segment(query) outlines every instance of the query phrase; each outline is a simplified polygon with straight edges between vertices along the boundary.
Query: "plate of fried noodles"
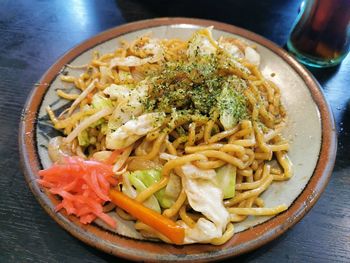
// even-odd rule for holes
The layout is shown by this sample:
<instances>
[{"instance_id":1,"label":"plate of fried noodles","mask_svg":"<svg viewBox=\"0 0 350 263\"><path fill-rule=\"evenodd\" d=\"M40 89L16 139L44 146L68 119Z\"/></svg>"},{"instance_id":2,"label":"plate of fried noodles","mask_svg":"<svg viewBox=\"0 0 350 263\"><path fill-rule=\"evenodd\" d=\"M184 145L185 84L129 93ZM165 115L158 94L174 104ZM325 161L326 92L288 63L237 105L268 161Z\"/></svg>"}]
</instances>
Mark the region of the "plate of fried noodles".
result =
<instances>
[{"instance_id":1,"label":"plate of fried noodles","mask_svg":"<svg viewBox=\"0 0 350 263\"><path fill-rule=\"evenodd\" d=\"M336 140L333 117L318 85L309 72L278 46L254 33L233 26L212 21L180 18L162 18L127 24L102 33L82 43L61 57L44 75L34 89L25 107L20 129L20 143L22 163L28 184L40 203L53 219L73 235L88 244L114 255L138 261L212 261L234 256L254 249L280 235L302 218L317 200L327 183L333 167L336 149Z\"/></svg>"}]
</instances>

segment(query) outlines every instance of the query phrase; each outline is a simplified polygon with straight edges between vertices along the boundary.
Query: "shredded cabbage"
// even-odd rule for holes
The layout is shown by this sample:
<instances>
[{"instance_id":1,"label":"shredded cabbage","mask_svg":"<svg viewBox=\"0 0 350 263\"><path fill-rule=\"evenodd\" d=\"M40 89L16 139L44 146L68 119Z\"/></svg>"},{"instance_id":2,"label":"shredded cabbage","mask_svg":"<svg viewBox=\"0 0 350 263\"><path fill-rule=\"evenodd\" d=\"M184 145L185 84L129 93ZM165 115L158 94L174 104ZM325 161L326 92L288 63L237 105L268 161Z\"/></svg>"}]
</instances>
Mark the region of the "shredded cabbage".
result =
<instances>
[{"instance_id":1,"label":"shredded cabbage","mask_svg":"<svg viewBox=\"0 0 350 263\"><path fill-rule=\"evenodd\" d=\"M260 54L254 49L248 46L248 47L245 48L245 57L250 63L255 65L258 66L260 65Z\"/></svg>"},{"instance_id":2,"label":"shredded cabbage","mask_svg":"<svg viewBox=\"0 0 350 263\"><path fill-rule=\"evenodd\" d=\"M236 171L236 167L230 164L228 164L221 167L216 170L216 181L218 185L223 192L223 197L224 199L229 198L233 198L235 194Z\"/></svg>"},{"instance_id":3,"label":"shredded cabbage","mask_svg":"<svg viewBox=\"0 0 350 263\"><path fill-rule=\"evenodd\" d=\"M243 58L244 56L244 55L237 46L227 41L226 40L225 38L221 38L219 41L219 44L220 48L224 49L229 54L234 58L237 59Z\"/></svg>"},{"instance_id":4,"label":"shredded cabbage","mask_svg":"<svg viewBox=\"0 0 350 263\"><path fill-rule=\"evenodd\" d=\"M92 100L92 104L93 108L100 110L104 109L105 108L113 107L113 104L111 100L105 97L98 93L97 93L93 95Z\"/></svg>"},{"instance_id":5,"label":"shredded cabbage","mask_svg":"<svg viewBox=\"0 0 350 263\"><path fill-rule=\"evenodd\" d=\"M118 66L122 66L133 67L140 66L149 63L154 63L159 61L163 59L163 49L160 43L157 39L151 39L148 44L147 44L141 48L151 52L152 56L144 58L140 58L135 56L128 56L124 58L118 57L111 60L110 65L111 68Z\"/></svg>"},{"instance_id":6,"label":"shredded cabbage","mask_svg":"<svg viewBox=\"0 0 350 263\"><path fill-rule=\"evenodd\" d=\"M173 174L170 174L169 179L169 181L163 193L164 193L162 197L161 195L158 199L162 208L170 208L176 201L180 193L182 188L181 183L181 181L179 177Z\"/></svg>"},{"instance_id":7,"label":"shredded cabbage","mask_svg":"<svg viewBox=\"0 0 350 263\"><path fill-rule=\"evenodd\" d=\"M108 67L104 66L100 66L100 71L101 75L100 80L101 84L105 84L108 83L108 79L113 79L113 75L111 69Z\"/></svg>"},{"instance_id":8,"label":"shredded cabbage","mask_svg":"<svg viewBox=\"0 0 350 263\"><path fill-rule=\"evenodd\" d=\"M85 147L89 145L90 143L89 135L88 134L87 130L83 130L83 131L79 133L78 137L78 141L79 145Z\"/></svg>"},{"instance_id":9,"label":"shredded cabbage","mask_svg":"<svg viewBox=\"0 0 350 263\"><path fill-rule=\"evenodd\" d=\"M189 42L188 50L187 51L187 56L191 59L195 59L199 56L205 56L213 54L216 52L216 48L217 46L216 42L212 37L212 27L210 27L198 31L195 33Z\"/></svg>"},{"instance_id":10,"label":"shredded cabbage","mask_svg":"<svg viewBox=\"0 0 350 263\"><path fill-rule=\"evenodd\" d=\"M137 87L133 89L129 86L123 85L122 87L117 85L108 87L106 93L110 95L113 98L118 98L119 103L115 109L108 123L109 133L117 129L122 125L129 121L134 117L140 116L144 112L144 107L142 101L147 94L148 88L147 81L143 81L138 83Z\"/></svg>"},{"instance_id":11,"label":"shredded cabbage","mask_svg":"<svg viewBox=\"0 0 350 263\"><path fill-rule=\"evenodd\" d=\"M159 203L162 208L170 208L175 202L180 193L181 189L181 182L179 177L173 174L170 174L169 182L166 187L162 189L155 193L155 197ZM132 178L136 178L147 188L161 180L161 171L157 169L148 169L146 170L140 170L130 173L129 178L131 182L134 182Z\"/></svg>"},{"instance_id":12,"label":"shredded cabbage","mask_svg":"<svg viewBox=\"0 0 350 263\"><path fill-rule=\"evenodd\" d=\"M120 101L127 100L131 94L131 90L134 88L132 84L128 84L120 85L112 84L103 90L104 94L109 95L109 96L112 100L116 100Z\"/></svg>"},{"instance_id":13,"label":"shredded cabbage","mask_svg":"<svg viewBox=\"0 0 350 263\"><path fill-rule=\"evenodd\" d=\"M229 221L229 214L223 204L223 194L221 189L217 185L215 181L216 173L214 170L202 170L191 164L182 165L182 170L184 175L182 178L182 183L186 193L188 201L193 210L202 213L205 217L203 217L198 220L193 228L191 228L181 221L179 222L185 229L185 238L184 243L188 244L193 243L209 243L212 239L221 237ZM204 178L199 177L200 173Z\"/></svg>"},{"instance_id":14,"label":"shredded cabbage","mask_svg":"<svg viewBox=\"0 0 350 263\"><path fill-rule=\"evenodd\" d=\"M225 84L218 99L219 110L220 116L220 121L226 130L233 128L240 120L246 118L248 113L246 100L242 92L246 87L246 83L235 77L229 79L228 83Z\"/></svg>"},{"instance_id":15,"label":"shredded cabbage","mask_svg":"<svg viewBox=\"0 0 350 263\"><path fill-rule=\"evenodd\" d=\"M130 120L120 127L113 132L107 134L106 139L106 145L108 149L119 149L124 148L130 145L140 138L148 133L153 131L161 126L163 122L165 115L164 113L147 113L138 117L133 120Z\"/></svg>"},{"instance_id":16,"label":"shredded cabbage","mask_svg":"<svg viewBox=\"0 0 350 263\"><path fill-rule=\"evenodd\" d=\"M133 187L135 187L137 193L139 193L145 190L150 186L146 184L145 183L145 182L141 180L136 172L132 173L130 173L127 175L130 182ZM146 200L145 200L143 204L149 208L159 213L161 212L161 210L158 201L155 197L156 196L152 195ZM153 180L150 178L144 177L142 178L148 180L146 179Z\"/></svg>"}]
</instances>

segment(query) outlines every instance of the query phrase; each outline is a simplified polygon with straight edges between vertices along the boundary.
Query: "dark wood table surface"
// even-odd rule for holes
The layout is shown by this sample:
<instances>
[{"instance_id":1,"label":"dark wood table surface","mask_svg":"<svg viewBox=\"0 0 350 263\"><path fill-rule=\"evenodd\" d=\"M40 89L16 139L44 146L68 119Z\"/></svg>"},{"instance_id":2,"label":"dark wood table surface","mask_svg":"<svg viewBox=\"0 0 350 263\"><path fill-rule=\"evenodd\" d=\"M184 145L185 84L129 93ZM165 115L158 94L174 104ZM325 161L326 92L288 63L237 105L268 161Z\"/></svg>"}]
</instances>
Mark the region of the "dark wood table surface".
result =
<instances>
[{"instance_id":1,"label":"dark wood table surface","mask_svg":"<svg viewBox=\"0 0 350 263\"><path fill-rule=\"evenodd\" d=\"M19 162L17 135L22 108L32 87L40 77L57 58L75 45L100 32L127 22L148 18L170 16L196 17L216 20L242 27L262 35L281 46L285 44L290 29L297 14L301 0L239 0L187 1L181 0L171 1L149 0L145 1L127 0L110 1L86 0L21 1L4 0L0 2L0 186L0 262L109 262L121 260L90 247L77 240L56 224L42 209L26 185ZM319 82L332 108L336 121L339 138L337 158L333 175L323 195L311 211L295 226L277 239L255 251L237 258L241 262L350 262L350 73L350 55L340 66L332 69L312 71Z\"/></svg>"}]
</instances>

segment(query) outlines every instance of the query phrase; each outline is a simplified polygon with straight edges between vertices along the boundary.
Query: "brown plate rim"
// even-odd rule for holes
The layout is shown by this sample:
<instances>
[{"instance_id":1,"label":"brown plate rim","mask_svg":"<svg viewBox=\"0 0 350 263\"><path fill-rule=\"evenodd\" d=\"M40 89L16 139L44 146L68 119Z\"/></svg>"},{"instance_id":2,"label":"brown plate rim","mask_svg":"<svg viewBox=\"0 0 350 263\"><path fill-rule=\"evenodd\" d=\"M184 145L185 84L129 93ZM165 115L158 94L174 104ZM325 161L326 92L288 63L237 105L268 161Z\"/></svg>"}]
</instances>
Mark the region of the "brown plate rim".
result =
<instances>
[{"instance_id":1,"label":"brown plate rim","mask_svg":"<svg viewBox=\"0 0 350 263\"><path fill-rule=\"evenodd\" d=\"M92 246L111 254L131 260L156 262L163 261L184 261L199 262L218 260L242 254L257 248L276 238L299 221L311 208L316 202L325 188L331 175L336 157L337 139L334 120L331 109L324 96L319 84L307 69L295 60L292 56L272 42L259 35L244 29L231 25L215 21L189 18L157 18L155 19L143 20L122 25L103 32L81 43L69 51L56 61L46 72L40 80L38 85L34 87L24 107L19 128L19 144L21 163L26 181L34 195L47 213L62 227L78 239ZM217 29L230 33L236 34L256 42L274 52L293 68L306 84L314 101L318 108L320 115L322 130L322 138L319 158L313 174L306 186L287 211L276 216L271 219L252 228L236 234L230 241L221 246L201 245L176 246L165 244L140 241L122 237L100 229L93 225L83 226L75 218L64 213L55 213L54 208L55 198L39 187L35 180L38 171L42 167L37 153L35 131L37 114L43 98L51 83L56 77L63 66L85 51L99 44L111 39L131 32L154 27L179 24L185 24L203 26L208 26L212 25Z\"/></svg>"}]
</instances>

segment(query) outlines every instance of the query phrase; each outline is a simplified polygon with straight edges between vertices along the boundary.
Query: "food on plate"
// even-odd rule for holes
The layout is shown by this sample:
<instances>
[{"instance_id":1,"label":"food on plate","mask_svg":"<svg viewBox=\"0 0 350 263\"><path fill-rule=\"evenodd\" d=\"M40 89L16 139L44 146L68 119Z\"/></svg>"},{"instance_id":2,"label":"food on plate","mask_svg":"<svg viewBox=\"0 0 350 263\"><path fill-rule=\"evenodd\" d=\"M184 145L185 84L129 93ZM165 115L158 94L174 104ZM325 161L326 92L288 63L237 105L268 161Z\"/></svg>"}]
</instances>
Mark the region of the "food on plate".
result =
<instances>
[{"instance_id":1,"label":"food on plate","mask_svg":"<svg viewBox=\"0 0 350 263\"><path fill-rule=\"evenodd\" d=\"M47 112L55 129L61 131L63 135L51 139L48 146L48 154L53 162L53 166L39 172L39 183L61 198L57 211L63 209L69 214L77 216L82 224L87 224L99 219L108 230L119 232L117 219L131 222L139 238L156 239L175 244L205 243L220 245L228 241L234 235L234 224L245 220L249 216L272 216L286 210L287 206L283 204L273 207L265 207L261 194L275 181L288 180L292 175L292 164L288 156L289 143L281 134L286 122L287 114L281 102L281 91L272 81L265 78L259 69L261 59L256 47L240 39L232 37L221 37L215 41L210 27L197 30L189 40L152 38L150 34L139 37L130 43L124 41L113 53L101 54L94 52L91 62L81 67L66 65L75 71L82 71L79 76L60 74L62 82L71 83L80 93L67 92L64 88L57 90L58 96L73 103L58 115L48 105Z\"/></svg>"}]
</instances>

